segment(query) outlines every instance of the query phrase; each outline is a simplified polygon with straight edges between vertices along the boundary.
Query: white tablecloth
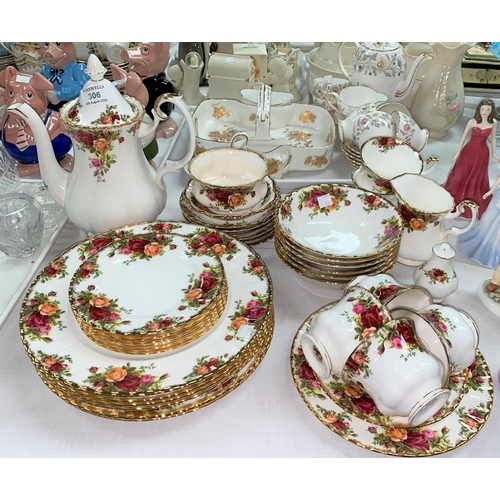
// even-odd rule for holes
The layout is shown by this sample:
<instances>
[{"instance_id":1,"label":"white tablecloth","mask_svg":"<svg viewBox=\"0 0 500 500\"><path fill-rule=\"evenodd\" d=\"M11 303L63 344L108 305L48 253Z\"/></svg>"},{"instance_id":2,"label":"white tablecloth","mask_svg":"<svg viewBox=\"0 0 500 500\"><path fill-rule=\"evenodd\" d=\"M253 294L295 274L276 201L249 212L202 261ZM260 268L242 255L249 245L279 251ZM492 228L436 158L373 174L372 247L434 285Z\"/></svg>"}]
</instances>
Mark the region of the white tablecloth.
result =
<instances>
[{"instance_id":1,"label":"white tablecloth","mask_svg":"<svg viewBox=\"0 0 500 500\"><path fill-rule=\"evenodd\" d=\"M14 307L0 330L0 457L383 457L344 440L319 422L302 401L292 380L289 361L292 339L306 317L321 306L333 300L310 292L298 283L297 275L283 264L277 256L272 241L254 247L269 268L273 281L276 319L273 340L267 355L253 375L238 388L220 400L196 412L168 420L149 422L128 422L107 420L84 413L66 403L50 391L39 378L24 350L19 336L18 317L21 299ZM477 284L492 275L493 271L476 265L463 256L458 249L454 265L460 281L459 290L446 301L470 313L480 327L480 348L493 375L496 391L499 387L497 374L500 368L500 319L483 306L476 295ZM499 457L500 402L495 400L489 419L479 434L466 444L445 455L449 457ZM435 176L440 182L445 179L454 153L465 124L477 102L476 98L468 98L466 115L445 141L430 141L422 155L436 154L443 158ZM183 172L165 176L168 192L167 206L159 218L165 220L183 220L177 203L180 192L187 182L187 175ZM85 235L68 222L45 259L45 264ZM350 168L343 159L337 143L334 159L320 177L338 179L349 177ZM281 183L284 190L290 189L307 177L313 184L316 180L315 173L293 173ZM397 263L390 274L405 284L412 284L413 269ZM493 180L500 173L500 169L493 161L490 165L490 175ZM338 289L332 293L338 299L343 290ZM449 242L456 245L452 237Z\"/></svg>"}]
</instances>

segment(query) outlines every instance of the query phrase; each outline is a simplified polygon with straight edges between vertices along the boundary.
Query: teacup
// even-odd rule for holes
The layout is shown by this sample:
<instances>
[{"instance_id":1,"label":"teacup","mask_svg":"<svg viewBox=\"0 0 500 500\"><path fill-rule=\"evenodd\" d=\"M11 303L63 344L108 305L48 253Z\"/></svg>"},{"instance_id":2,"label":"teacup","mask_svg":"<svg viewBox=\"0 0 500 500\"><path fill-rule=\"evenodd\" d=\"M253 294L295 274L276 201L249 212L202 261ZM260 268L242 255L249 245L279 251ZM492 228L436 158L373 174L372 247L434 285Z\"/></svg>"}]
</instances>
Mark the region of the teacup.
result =
<instances>
[{"instance_id":1,"label":"teacup","mask_svg":"<svg viewBox=\"0 0 500 500\"><path fill-rule=\"evenodd\" d=\"M360 107L367 104L387 101L387 96L374 90L369 87L361 86L349 86L344 88L338 93L333 91L326 94L325 99L332 109L338 112L341 118L344 118L348 116L354 111Z\"/></svg>"},{"instance_id":2,"label":"teacup","mask_svg":"<svg viewBox=\"0 0 500 500\"><path fill-rule=\"evenodd\" d=\"M391 189L388 183L393 179L404 174L417 174L422 176L426 176L433 172L438 166L439 158L434 156L430 156L424 161L418 152L401 139L393 137L374 137L365 142L361 148L361 154L363 162L362 168L366 169L370 174L381 181L385 181L385 185L387 189L386 194L391 194Z\"/></svg>"},{"instance_id":3,"label":"teacup","mask_svg":"<svg viewBox=\"0 0 500 500\"><path fill-rule=\"evenodd\" d=\"M338 120L339 136L341 141L348 140L353 142L359 150L364 143L373 138L383 135L390 137L395 137L396 133L395 123L391 115L383 111L378 110L376 105L372 103L362 106L354 111L343 120Z\"/></svg>"},{"instance_id":4,"label":"teacup","mask_svg":"<svg viewBox=\"0 0 500 500\"><path fill-rule=\"evenodd\" d=\"M344 78L334 78L331 74L326 76L314 79L313 88L313 96L321 99L326 100L326 95L331 92L339 93L345 88L350 85L349 81Z\"/></svg>"},{"instance_id":5,"label":"teacup","mask_svg":"<svg viewBox=\"0 0 500 500\"><path fill-rule=\"evenodd\" d=\"M432 296L425 288L418 286L414 286L408 287L400 283L393 277L389 274L382 273L375 275L361 275L350 282L348 286L353 286L357 285L366 289L381 301L381 303L387 307L389 311L404 306L414 310L418 310L431 305L433 301Z\"/></svg>"},{"instance_id":6,"label":"teacup","mask_svg":"<svg viewBox=\"0 0 500 500\"><path fill-rule=\"evenodd\" d=\"M475 358L475 352L479 342L479 330L477 325L473 319L466 313L451 306L445 306L438 304L433 304L422 309L417 313L430 324L440 338L449 355L452 372L460 372L471 365Z\"/></svg>"},{"instance_id":7,"label":"teacup","mask_svg":"<svg viewBox=\"0 0 500 500\"><path fill-rule=\"evenodd\" d=\"M419 152L424 148L428 141L429 133L427 129L421 129L417 123L408 115L399 111L393 111L391 114L394 120L396 128L396 136L404 141L417 151Z\"/></svg>"},{"instance_id":8,"label":"teacup","mask_svg":"<svg viewBox=\"0 0 500 500\"><path fill-rule=\"evenodd\" d=\"M326 379L333 375L340 377L347 359L359 342L372 334L385 323L391 320L390 314L383 304L372 294L363 288L359 287L349 287L341 299L326 306L313 318L309 331L302 336L302 349L309 364L320 378Z\"/></svg>"},{"instance_id":9,"label":"teacup","mask_svg":"<svg viewBox=\"0 0 500 500\"><path fill-rule=\"evenodd\" d=\"M394 417L398 425L418 426L430 418L445 404L449 397L451 390L445 389L449 375L449 367L443 365L441 361L421 346L418 341L413 321L408 318L399 318L386 323L373 334L358 345L350 355L342 371L342 379L348 383L354 383L371 397L382 414Z\"/></svg>"},{"instance_id":10,"label":"teacup","mask_svg":"<svg viewBox=\"0 0 500 500\"><path fill-rule=\"evenodd\" d=\"M233 212L249 210L265 197L267 190L267 184L265 180L268 169L266 162L260 155L251 151L232 148L216 148L202 153L194 157L188 165L188 171L193 179L193 194L198 202L212 210L224 212Z\"/></svg>"}]
</instances>

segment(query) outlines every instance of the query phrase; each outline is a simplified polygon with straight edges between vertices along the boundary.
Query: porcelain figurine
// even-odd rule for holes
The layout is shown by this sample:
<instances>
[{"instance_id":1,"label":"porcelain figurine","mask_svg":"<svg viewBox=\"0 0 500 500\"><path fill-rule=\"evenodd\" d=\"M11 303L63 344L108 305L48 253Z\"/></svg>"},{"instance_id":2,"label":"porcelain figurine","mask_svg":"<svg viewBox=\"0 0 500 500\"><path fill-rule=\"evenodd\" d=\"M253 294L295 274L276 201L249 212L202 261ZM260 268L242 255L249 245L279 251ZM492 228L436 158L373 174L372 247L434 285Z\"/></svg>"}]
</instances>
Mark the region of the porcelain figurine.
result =
<instances>
[{"instance_id":1,"label":"porcelain figurine","mask_svg":"<svg viewBox=\"0 0 500 500\"><path fill-rule=\"evenodd\" d=\"M66 102L79 96L79 94L84 84L90 78L86 72L86 64L76 60L76 49L73 42L39 42L40 48L40 52L44 61L41 70L42 75L48 79L53 84L54 88L53 92L48 95L52 108L57 110Z\"/></svg>"},{"instance_id":2,"label":"porcelain figurine","mask_svg":"<svg viewBox=\"0 0 500 500\"><path fill-rule=\"evenodd\" d=\"M10 106L17 103L28 103L40 117L50 138L56 158L63 168L71 169L72 157L66 153L73 147L66 128L60 119L59 113L47 108L48 103L46 93L53 90L54 86L41 73L37 72L31 75L21 73L11 65L0 73L0 94L3 94L3 99L6 106ZM26 121L6 111L3 116L0 127L0 136L3 144L15 162L21 176L31 175L39 172L38 155L32 130Z\"/></svg>"},{"instance_id":3,"label":"porcelain figurine","mask_svg":"<svg viewBox=\"0 0 500 500\"><path fill-rule=\"evenodd\" d=\"M181 59L178 64L172 65L167 71L169 76L172 80L177 92L182 95L184 101L189 105L197 105L203 101L205 97L200 91L200 78L204 67L204 63L198 53L193 51L187 54L185 59Z\"/></svg>"},{"instance_id":4,"label":"porcelain figurine","mask_svg":"<svg viewBox=\"0 0 500 500\"><path fill-rule=\"evenodd\" d=\"M291 85L290 81L293 77L294 71L292 67L287 64L286 60L278 56L271 59L268 63L268 74L261 79L263 83L270 85L275 92L290 92Z\"/></svg>"},{"instance_id":5,"label":"porcelain figurine","mask_svg":"<svg viewBox=\"0 0 500 500\"><path fill-rule=\"evenodd\" d=\"M140 42L138 45L124 50L121 55L123 60L129 63L129 70L135 72L141 77L148 92L149 99L145 109L150 118L153 118L152 111L159 96L168 93L175 93L175 88L167 78L165 71L170 59L170 42ZM173 136L177 129L177 123L169 116L174 109L172 102L164 102L159 110L159 115L163 120L158 127L156 133L156 137L168 138Z\"/></svg>"},{"instance_id":6,"label":"porcelain figurine","mask_svg":"<svg viewBox=\"0 0 500 500\"><path fill-rule=\"evenodd\" d=\"M496 153L496 142L497 122L494 118L495 114L495 107L492 99L482 99L477 107L473 118L469 120L464 131L456 155L451 159L454 165L444 186L454 197L457 204L466 198L475 201L479 206L478 219L482 216L490 202L490 198L483 199L483 195L489 190L488 169L490 153L487 143L488 136L492 138L491 145L491 155L499 163L500 158ZM470 218L470 212L466 210L461 216ZM471 140L464 145L469 132L471 133Z\"/></svg>"},{"instance_id":7,"label":"porcelain figurine","mask_svg":"<svg viewBox=\"0 0 500 500\"><path fill-rule=\"evenodd\" d=\"M51 148L48 134L40 117L28 103L14 103L6 111L15 114L29 123L40 149L40 172L55 201L65 207L69 219L78 227L90 233L94 233L138 221L152 221L165 209L167 192L163 177L165 173L178 170L186 166L194 153L195 143L195 130L189 111L183 103L181 97L175 94L166 94L157 101L158 108L164 99L174 103L185 118L188 130L189 142L187 154L179 161L166 160L165 164L156 170L148 163L141 149L140 137L148 134L159 124L154 107L155 121L150 125L143 123L144 108L141 103L132 97L122 96L113 84L103 77L106 71L97 56L91 55L88 61L88 69L91 80L85 84L80 97L69 102L61 108L60 117L70 133L75 154L73 171L69 173L59 167Z\"/></svg>"},{"instance_id":8,"label":"porcelain figurine","mask_svg":"<svg viewBox=\"0 0 500 500\"><path fill-rule=\"evenodd\" d=\"M458 242L461 250L467 257L478 262L484 266L495 269L500 263L500 175L492 187L483 195L483 199L487 199L492 194L492 198L487 208L479 222L467 233L458 236Z\"/></svg>"}]
</instances>

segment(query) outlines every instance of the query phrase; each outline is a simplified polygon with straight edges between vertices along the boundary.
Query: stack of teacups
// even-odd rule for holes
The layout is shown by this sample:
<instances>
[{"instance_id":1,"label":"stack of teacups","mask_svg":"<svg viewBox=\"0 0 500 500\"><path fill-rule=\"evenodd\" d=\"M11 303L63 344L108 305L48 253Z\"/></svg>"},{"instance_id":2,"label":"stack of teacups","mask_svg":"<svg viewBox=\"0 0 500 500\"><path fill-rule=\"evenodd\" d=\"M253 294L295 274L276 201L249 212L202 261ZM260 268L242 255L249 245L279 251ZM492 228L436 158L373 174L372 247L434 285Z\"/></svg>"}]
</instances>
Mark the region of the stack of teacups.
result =
<instances>
[{"instance_id":1,"label":"stack of teacups","mask_svg":"<svg viewBox=\"0 0 500 500\"><path fill-rule=\"evenodd\" d=\"M372 274L388 271L396 264L402 232L402 219L393 205L374 193L340 184L319 184L302 187L286 195L280 204L276 220L275 247L278 255L287 266L302 276L324 284L344 285L360 274Z\"/></svg>"},{"instance_id":2,"label":"stack of teacups","mask_svg":"<svg viewBox=\"0 0 500 500\"><path fill-rule=\"evenodd\" d=\"M232 148L217 148L197 155L191 162L188 169L192 178L180 198L181 210L187 221L220 230L248 244L257 244L272 238L274 234L274 221L277 207L280 201L280 192L274 180L267 174L268 168L265 160L258 154L251 151Z\"/></svg>"},{"instance_id":3,"label":"stack of teacups","mask_svg":"<svg viewBox=\"0 0 500 500\"><path fill-rule=\"evenodd\" d=\"M389 425L407 427L419 426L431 418L439 418L439 412L445 404L450 405L461 395L448 386L450 377L464 371L474 362L478 340L477 324L467 314L451 306L433 305L431 295L422 287L404 287L387 273L371 276L361 276L347 286L341 299L326 305L308 318L309 327L301 339L302 350L310 366L326 386L333 380L342 382L349 393L349 386L372 400L381 414L389 418Z\"/></svg>"}]
</instances>

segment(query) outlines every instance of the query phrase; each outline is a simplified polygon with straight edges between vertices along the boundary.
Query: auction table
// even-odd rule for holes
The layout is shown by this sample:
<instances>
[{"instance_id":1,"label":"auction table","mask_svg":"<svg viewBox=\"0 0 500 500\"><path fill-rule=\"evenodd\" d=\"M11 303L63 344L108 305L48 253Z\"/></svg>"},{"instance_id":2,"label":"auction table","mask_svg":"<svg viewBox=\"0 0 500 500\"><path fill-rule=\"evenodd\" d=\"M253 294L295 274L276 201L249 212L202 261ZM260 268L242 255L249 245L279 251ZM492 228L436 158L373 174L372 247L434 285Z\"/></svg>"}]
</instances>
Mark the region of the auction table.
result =
<instances>
[{"instance_id":1,"label":"auction table","mask_svg":"<svg viewBox=\"0 0 500 500\"><path fill-rule=\"evenodd\" d=\"M273 239L254 247L269 269L272 280L275 305L275 328L269 351L255 372L238 388L212 404L195 412L164 420L141 422L110 420L85 413L65 402L49 390L38 376L24 349L19 332L19 312L25 290L21 294L0 326L0 389L0 457L372 457L386 457L345 440L320 422L302 401L292 378L290 366L290 352L293 339L304 320L313 312L342 295L342 287L326 290L311 288L280 260L274 248ZM481 304L476 292L479 283L492 276L493 271L473 263L458 250L454 264L459 280L459 289L444 302L468 312L478 324L480 331L479 348L491 371L495 392L499 390L500 350L500 319ZM495 397L489 418L479 433L463 445L446 453L444 457L499 457L500 402ZM337 141L333 158L327 169L321 172L292 172L278 183L283 193L301 185L324 181L350 182L351 169L343 158ZM467 109L462 119L445 140L429 142L422 154L424 158L432 153L441 156L441 162L433 178L443 183L450 168L450 160L460 139L464 127L478 101L477 97L467 97ZM183 171L166 175L167 204L159 220L183 221L178 202L180 194L189 179ZM68 221L64 221L39 264L37 272L61 252L87 236ZM413 268L398 264L389 272L402 284L413 284ZM492 181L500 174L500 166L492 160L490 164L490 177ZM0 265L0 288L5 286L5 271ZM181 140L172 152L174 158L181 148ZM451 236L448 240L456 249L456 240Z\"/></svg>"}]
</instances>

